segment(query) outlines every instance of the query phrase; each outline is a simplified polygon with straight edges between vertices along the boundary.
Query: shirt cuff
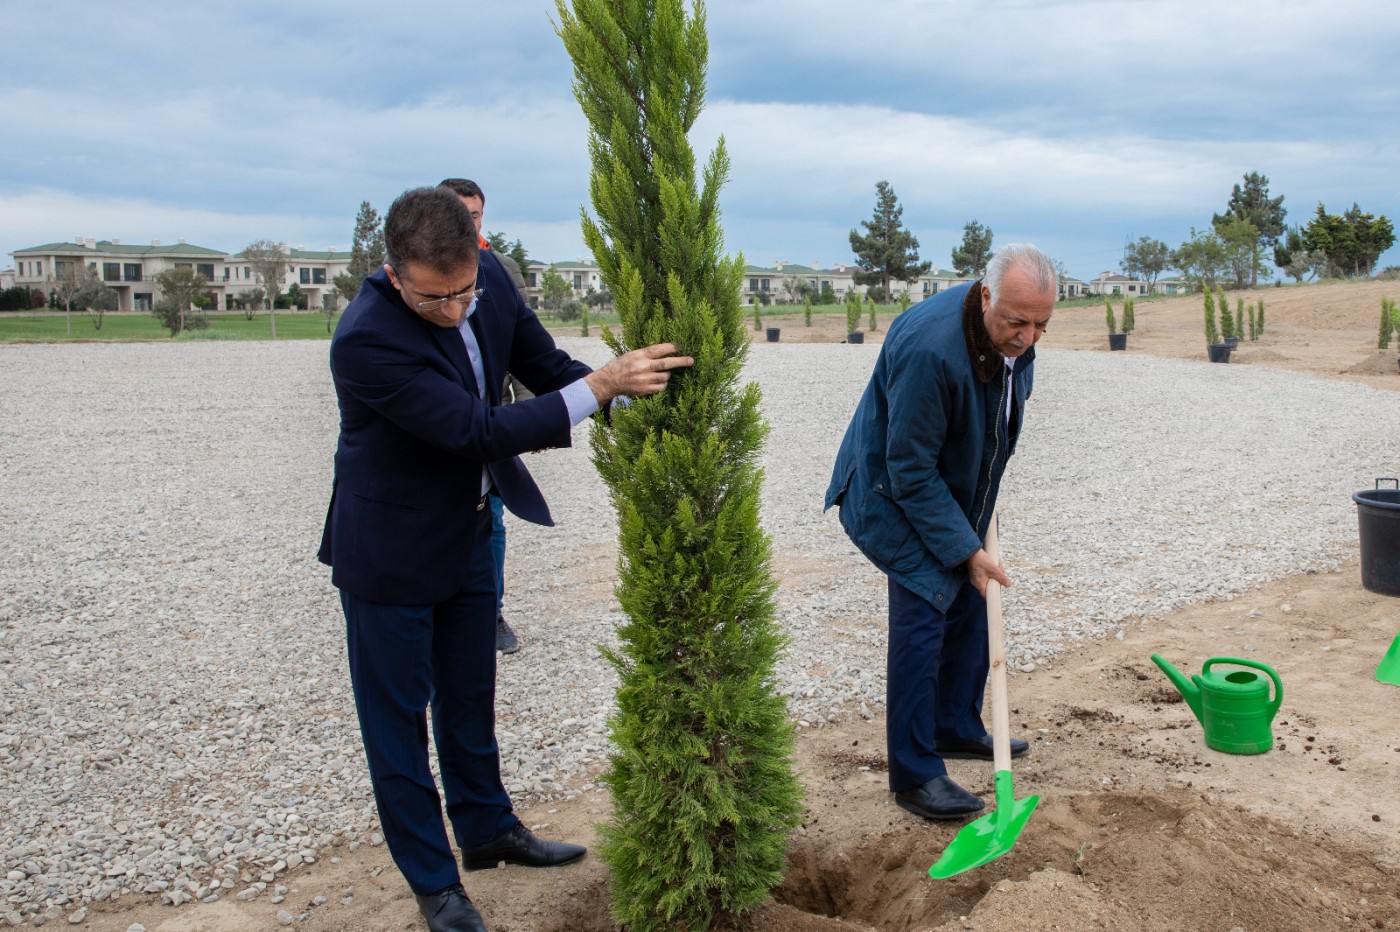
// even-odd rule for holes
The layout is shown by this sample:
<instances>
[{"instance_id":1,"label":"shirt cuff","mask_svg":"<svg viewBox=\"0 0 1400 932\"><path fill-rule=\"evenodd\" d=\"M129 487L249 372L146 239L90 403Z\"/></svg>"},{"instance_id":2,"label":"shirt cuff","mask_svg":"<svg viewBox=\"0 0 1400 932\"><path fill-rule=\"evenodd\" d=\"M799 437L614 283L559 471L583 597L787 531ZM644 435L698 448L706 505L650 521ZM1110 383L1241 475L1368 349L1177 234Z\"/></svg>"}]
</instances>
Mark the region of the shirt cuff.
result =
<instances>
[{"instance_id":1,"label":"shirt cuff","mask_svg":"<svg viewBox=\"0 0 1400 932\"><path fill-rule=\"evenodd\" d=\"M581 378L561 389L560 393L565 403L571 422L571 427L577 425L599 410L599 405L591 389L582 378Z\"/></svg>"}]
</instances>

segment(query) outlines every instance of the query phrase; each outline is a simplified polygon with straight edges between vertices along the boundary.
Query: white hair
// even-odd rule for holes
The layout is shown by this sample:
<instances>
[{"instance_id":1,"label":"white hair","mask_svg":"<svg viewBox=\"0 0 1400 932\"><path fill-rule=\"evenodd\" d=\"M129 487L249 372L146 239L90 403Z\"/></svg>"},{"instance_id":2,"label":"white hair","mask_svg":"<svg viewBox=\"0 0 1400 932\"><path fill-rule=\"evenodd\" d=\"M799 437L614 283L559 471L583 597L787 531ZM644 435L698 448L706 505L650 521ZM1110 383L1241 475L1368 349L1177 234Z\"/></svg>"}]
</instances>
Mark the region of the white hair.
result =
<instances>
[{"instance_id":1,"label":"white hair","mask_svg":"<svg viewBox=\"0 0 1400 932\"><path fill-rule=\"evenodd\" d=\"M998 249L988 264L983 283L988 287L992 305L997 305L1000 288L1006 271L1014 266L1022 269L1041 292L1055 292L1058 288L1058 271L1053 260L1045 253L1034 245L1023 243L1007 244Z\"/></svg>"}]
</instances>

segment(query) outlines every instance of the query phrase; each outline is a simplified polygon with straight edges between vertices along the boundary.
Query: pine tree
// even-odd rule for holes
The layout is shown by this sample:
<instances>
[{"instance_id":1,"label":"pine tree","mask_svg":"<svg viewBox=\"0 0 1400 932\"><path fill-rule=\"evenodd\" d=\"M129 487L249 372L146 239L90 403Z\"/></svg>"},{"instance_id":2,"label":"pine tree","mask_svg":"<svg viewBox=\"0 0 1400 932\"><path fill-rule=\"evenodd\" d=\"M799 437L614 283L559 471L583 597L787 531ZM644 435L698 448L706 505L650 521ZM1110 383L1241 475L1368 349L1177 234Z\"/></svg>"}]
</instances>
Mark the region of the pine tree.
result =
<instances>
[{"instance_id":1,"label":"pine tree","mask_svg":"<svg viewBox=\"0 0 1400 932\"><path fill-rule=\"evenodd\" d=\"M901 218L903 210L891 185L885 180L877 183L877 202L871 219L860 223L868 232L863 236L853 229L849 233L849 241L859 268L852 274L856 285L878 286L888 295L892 281L913 282L930 270L931 262L919 262L917 237L903 227Z\"/></svg>"},{"instance_id":2,"label":"pine tree","mask_svg":"<svg viewBox=\"0 0 1400 932\"><path fill-rule=\"evenodd\" d=\"M616 649L603 651L621 680L610 725L614 748L605 780L612 793L613 817L602 829L600 851L610 870L613 917L629 930L702 930L753 910L781 880L791 833L800 822L801 790L792 768L793 727L776 689L775 662L785 639L776 626L770 542L759 525L760 452L768 428L759 415L759 387L738 382L748 346L740 298L744 259L725 257L717 202L730 165L722 137L700 173L687 136L703 106L708 47L702 6L689 13L679 0L557 0L559 34L574 64L575 91L589 126L590 192L595 217L583 216L583 235L615 297L621 332L602 331L613 352L667 340L695 359L694 368L674 374L665 393L638 399L593 424L593 456L619 516L619 601L626 616Z\"/></svg>"},{"instance_id":3,"label":"pine tree","mask_svg":"<svg viewBox=\"0 0 1400 932\"><path fill-rule=\"evenodd\" d=\"M381 218L368 201L363 201L357 214L352 240L351 256L345 274L354 278L353 290L357 291L364 279L379 269L385 262L386 251Z\"/></svg>"}]
</instances>

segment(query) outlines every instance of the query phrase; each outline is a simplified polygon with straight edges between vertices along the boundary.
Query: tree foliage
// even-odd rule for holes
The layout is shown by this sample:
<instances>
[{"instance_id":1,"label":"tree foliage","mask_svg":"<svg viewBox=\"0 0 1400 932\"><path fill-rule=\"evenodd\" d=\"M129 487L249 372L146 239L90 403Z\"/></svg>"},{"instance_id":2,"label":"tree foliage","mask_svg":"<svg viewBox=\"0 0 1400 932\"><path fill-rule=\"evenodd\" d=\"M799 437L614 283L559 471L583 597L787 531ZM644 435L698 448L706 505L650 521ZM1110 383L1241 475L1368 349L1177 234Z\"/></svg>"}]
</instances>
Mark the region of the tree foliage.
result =
<instances>
[{"instance_id":1,"label":"tree foliage","mask_svg":"<svg viewBox=\"0 0 1400 932\"><path fill-rule=\"evenodd\" d=\"M700 171L687 137L704 103L707 42L703 6L688 14L682 0L557 0L558 32L574 64L574 90L589 126L590 194L596 219L583 214L583 234L616 301L621 333L602 332L613 352L667 340L695 359L694 368L674 374L666 392L634 401L593 425L592 452L619 515L619 601L626 616L617 649L604 652L620 676L607 783L612 791L613 817L601 830L601 852L610 869L613 917L630 930L706 929L757 908L781 880L791 832L801 819L800 787L790 765L793 733L773 672L783 638L776 627L769 541L759 525L760 451L768 429L759 415L759 387L738 382L748 346L741 300L744 257L724 257L718 198L730 166L722 137Z\"/></svg>"},{"instance_id":2,"label":"tree foliage","mask_svg":"<svg viewBox=\"0 0 1400 932\"><path fill-rule=\"evenodd\" d=\"M1257 281L1257 275L1264 271L1262 253L1259 248L1259 232L1251 222L1239 218L1229 218L1216 231L1223 248L1223 256L1226 268L1233 275L1236 287L1242 288L1250 286Z\"/></svg>"},{"instance_id":3,"label":"tree foliage","mask_svg":"<svg viewBox=\"0 0 1400 932\"><path fill-rule=\"evenodd\" d=\"M65 308L65 325L67 335L71 336L71 313L75 306L80 310L91 309L95 303L102 303L102 310L107 310L109 300L114 304L115 292L103 283L96 270L80 261L70 259L64 262L60 270L48 278L52 295ZM95 319L95 327L100 330L101 324L101 312ZM111 297L105 296L103 292L109 292Z\"/></svg>"},{"instance_id":4,"label":"tree foliage","mask_svg":"<svg viewBox=\"0 0 1400 932\"><path fill-rule=\"evenodd\" d=\"M1150 294L1160 273L1172 265L1172 251L1165 242L1145 236L1126 246L1124 258L1120 263L1121 270L1128 276L1141 279L1146 282L1147 292Z\"/></svg>"},{"instance_id":5,"label":"tree foliage","mask_svg":"<svg viewBox=\"0 0 1400 932\"><path fill-rule=\"evenodd\" d=\"M878 181L877 186L877 200L871 220L860 222L867 232L864 236L852 229L848 237L859 269L852 274L856 284L870 286L878 285L888 294L891 281L915 281L930 270L931 262L919 262L917 238L904 228L901 219L903 210L891 185L886 181Z\"/></svg>"},{"instance_id":6,"label":"tree foliage","mask_svg":"<svg viewBox=\"0 0 1400 932\"><path fill-rule=\"evenodd\" d=\"M1350 209L1340 215L1327 214L1323 204L1319 203L1314 217L1301 232L1303 243L1308 250L1320 253L1326 258L1327 274L1332 277L1351 277L1370 276L1380 256L1395 243L1395 236L1392 222L1383 215L1378 217L1368 212L1363 212L1355 202Z\"/></svg>"},{"instance_id":7,"label":"tree foliage","mask_svg":"<svg viewBox=\"0 0 1400 932\"><path fill-rule=\"evenodd\" d=\"M153 304L151 313L169 330L172 338L188 330L208 328L208 320L199 310L208 302L204 295L208 281L188 265L162 271L153 278L161 296Z\"/></svg>"},{"instance_id":8,"label":"tree foliage","mask_svg":"<svg viewBox=\"0 0 1400 932\"><path fill-rule=\"evenodd\" d=\"M1243 185L1235 184L1225 213L1214 215L1212 223L1223 239L1228 239L1224 230L1234 221L1246 221L1254 227L1256 237L1251 247L1249 286L1256 286L1259 274L1268 274L1263 258L1265 248L1274 246L1285 231L1286 209L1282 206L1284 197L1269 198L1269 179L1258 172L1250 172L1243 176Z\"/></svg>"},{"instance_id":9,"label":"tree foliage","mask_svg":"<svg viewBox=\"0 0 1400 932\"><path fill-rule=\"evenodd\" d=\"M556 270L551 264L545 271L541 280L541 293L540 304L542 309L549 315L560 316L563 309L573 296L573 290L565 279Z\"/></svg>"},{"instance_id":10,"label":"tree foliage","mask_svg":"<svg viewBox=\"0 0 1400 932\"><path fill-rule=\"evenodd\" d=\"M1309 248L1300 228L1295 226L1287 229L1286 233L1274 246L1274 262L1299 284L1306 278L1326 273L1327 261L1325 254Z\"/></svg>"},{"instance_id":11,"label":"tree foliage","mask_svg":"<svg viewBox=\"0 0 1400 932\"><path fill-rule=\"evenodd\" d=\"M1225 272L1228 266L1224 244L1213 230L1198 231L1192 227L1190 238L1173 251L1171 265L1180 270L1186 278L1209 289L1214 286L1216 279Z\"/></svg>"},{"instance_id":12,"label":"tree foliage","mask_svg":"<svg viewBox=\"0 0 1400 932\"><path fill-rule=\"evenodd\" d=\"M364 279L379 269L385 262L386 251L381 218L369 201L363 201L359 207L352 236L351 254L346 274L356 279L353 289L356 293Z\"/></svg>"},{"instance_id":13,"label":"tree foliage","mask_svg":"<svg viewBox=\"0 0 1400 932\"><path fill-rule=\"evenodd\" d=\"M990 261L992 253L993 232L974 219L965 225L961 244L952 250L951 257L954 267L959 274L964 276L981 277Z\"/></svg>"},{"instance_id":14,"label":"tree foliage","mask_svg":"<svg viewBox=\"0 0 1400 932\"><path fill-rule=\"evenodd\" d=\"M263 298L267 305L271 327L272 337L276 339L276 318L275 311L281 290L281 283L286 274L288 266L285 244L266 240L256 240L238 254L249 264L255 278L263 292Z\"/></svg>"}]
</instances>

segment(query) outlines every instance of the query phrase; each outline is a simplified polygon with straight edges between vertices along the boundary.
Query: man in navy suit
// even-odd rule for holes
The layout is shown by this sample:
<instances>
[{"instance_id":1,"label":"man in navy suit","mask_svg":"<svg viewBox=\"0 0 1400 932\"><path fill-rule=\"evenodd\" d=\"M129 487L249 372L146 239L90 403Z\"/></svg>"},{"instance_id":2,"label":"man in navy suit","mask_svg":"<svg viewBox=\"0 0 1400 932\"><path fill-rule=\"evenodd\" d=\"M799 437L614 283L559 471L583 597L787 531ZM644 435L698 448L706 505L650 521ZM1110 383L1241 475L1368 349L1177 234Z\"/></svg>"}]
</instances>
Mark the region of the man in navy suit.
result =
<instances>
[{"instance_id":1,"label":"man in navy suit","mask_svg":"<svg viewBox=\"0 0 1400 932\"><path fill-rule=\"evenodd\" d=\"M540 840L520 823L500 779L494 724L496 585L487 494L493 490L519 518L552 526L549 509L518 454L571 443L571 428L620 395L641 396L664 390L671 370L694 364L670 343L634 350L593 371L558 349L491 253L480 251L470 212L450 189L422 188L403 193L385 218L386 265L368 278L343 315L331 345L331 368L341 414L333 490L318 558L329 565L344 608L352 685L382 830L432 932L486 929L462 887L442 818L441 801L429 767L426 709L430 707L447 813L466 871L496 867L501 861L538 867L568 863L585 855L583 846ZM499 393L508 370L538 397L500 407Z\"/></svg>"}]
</instances>

